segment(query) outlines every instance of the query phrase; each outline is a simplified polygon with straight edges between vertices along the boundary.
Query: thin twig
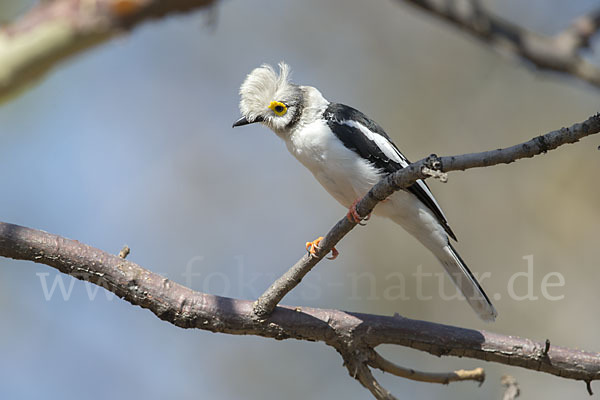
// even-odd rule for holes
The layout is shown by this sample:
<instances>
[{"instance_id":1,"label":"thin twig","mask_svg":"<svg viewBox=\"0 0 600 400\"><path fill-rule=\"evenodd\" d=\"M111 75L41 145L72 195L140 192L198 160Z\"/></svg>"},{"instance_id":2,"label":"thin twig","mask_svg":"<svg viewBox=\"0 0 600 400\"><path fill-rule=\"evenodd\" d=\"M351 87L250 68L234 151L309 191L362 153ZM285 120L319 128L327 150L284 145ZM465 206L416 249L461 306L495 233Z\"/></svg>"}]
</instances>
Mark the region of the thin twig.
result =
<instances>
[{"instance_id":1,"label":"thin twig","mask_svg":"<svg viewBox=\"0 0 600 400\"><path fill-rule=\"evenodd\" d=\"M581 51L589 46L590 38L600 30L600 8L593 11L575 20L569 28L553 36L545 36L529 31L524 28L493 15L482 7L477 0L464 1L458 2L451 0L397 0L403 4L408 4L430 15L441 19L471 36L496 49L503 54L509 54L529 63L542 70L554 71L569 74L600 88L600 66L592 64L581 55Z\"/></svg>"},{"instance_id":2,"label":"thin twig","mask_svg":"<svg viewBox=\"0 0 600 400\"><path fill-rule=\"evenodd\" d=\"M592 388L591 385L592 380L587 380L585 381L586 385L586 389L589 395L592 396L593 394Z\"/></svg>"},{"instance_id":3,"label":"thin twig","mask_svg":"<svg viewBox=\"0 0 600 400\"><path fill-rule=\"evenodd\" d=\"M423 382L443 384L448 384L452 382L471 380L481 383L485 380L485 373L483 368L477 368L470 370L457 370L445 373L434 373L418 371L400 366L386 359L374 350L371 350L368 364L373 367L392 374L396 376L412 380Z\"/></svg>"},{"instance_id":4,"label":"thin twig","mask_svg":"<svg viewBox=\"0 0 600 400\"><path fill-rule=\"evenodd\" d=\"M542 354L544 355L542 356L547 356L550 348L551 343L549 339L546 339L545 344L545 346Z\"/></svg>"},{"instance_id":5,"label":"thin twig","mask_svg":"<svg viewBox=\"0 0 600 400\"><path fill-rule=\"evenodd\" d=\"M124 259L129 255L131 250L130 250L129 246L125 245L124 245L122 249L120 251L118 255L120 258Z\"/></svg>"},{"instance_id":6,"label":"thin twig","mask_svg":"<svg viewBox=\"0 0 600 400\"><path fill-rule=\"evenodd\" d=\"M562 145L576 142L586 136L600 132L600 114L596 114L583 122L536 137L526 142L506 148L483 152L454 156L440 157L433 155L411 164L405 168L387 176L374 186L357 204L356 208L360 216L364 218L372 212L377 203L387 198L396 191L409 186L419 179L426 179L431 176L431 170L445 173L453 171L511 163L522 158L528 158L545 153ZM305 255L281 277L274 282L257 300L254 307L256 315L261 318L268 316L285 295L301 282L303 277L351 230L355 227L356 223L350 221L344 217L331 229L320 243L316 256Z\"/></svg>"},{"instance_id":7,"label":"thin twig","mask_svg":"<svg viewBox=\"0 0 600 400\"><path fill-rule=\"evenodd\" d=\"M503 396L503 400L515 400L520 394L520 389L517 380L513 376L509 375L504 375L501 379L501 384L506 387Z\"/></svg>"}]
</instances>

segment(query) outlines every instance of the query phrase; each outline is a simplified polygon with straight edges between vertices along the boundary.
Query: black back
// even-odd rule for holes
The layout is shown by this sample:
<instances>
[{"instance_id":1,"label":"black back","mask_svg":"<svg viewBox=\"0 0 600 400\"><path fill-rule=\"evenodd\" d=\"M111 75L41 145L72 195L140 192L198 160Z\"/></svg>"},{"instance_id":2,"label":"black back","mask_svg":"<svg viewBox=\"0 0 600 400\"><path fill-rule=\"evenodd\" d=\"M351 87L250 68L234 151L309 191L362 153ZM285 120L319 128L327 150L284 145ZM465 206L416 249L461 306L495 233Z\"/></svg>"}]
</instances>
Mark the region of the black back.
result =
<instances>
[{"instance_id":1,"label":"black back","mask_svg":"<svg viewBox=\"0 0 600 400\"><path fill-rule=\"evenodd\" d=\"M405 167L410 163L393 142L384 130L375 122L370 119L363 113L351 107L337 103L330 103L323 115L329 127L337 137L341 140L345 147L353 151L363 158L367 160L375 167L388 174L396 171ZM429 189L424 181L420 180L405 189L416 196L421 202L431 210L450 237L457 240L455 235L449 226L441 210L433 198ZM385 138L391 149L398 154L400 161L390 159L375 141L366 136L358 127L348 125L345 121L355 121L366 128L375 135Z\"/></svg>"}]
</instances>

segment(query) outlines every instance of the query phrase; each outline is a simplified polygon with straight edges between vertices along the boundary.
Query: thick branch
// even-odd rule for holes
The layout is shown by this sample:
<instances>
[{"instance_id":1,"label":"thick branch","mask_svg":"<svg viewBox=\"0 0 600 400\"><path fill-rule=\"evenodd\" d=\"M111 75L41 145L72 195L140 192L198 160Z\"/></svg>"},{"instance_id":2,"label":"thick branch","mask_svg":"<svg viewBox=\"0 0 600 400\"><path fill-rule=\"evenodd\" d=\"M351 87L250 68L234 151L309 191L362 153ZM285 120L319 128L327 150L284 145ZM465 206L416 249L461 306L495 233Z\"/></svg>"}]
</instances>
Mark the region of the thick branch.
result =
<instances>
[{"instance_id":1,"label":"thick branch","mask_svg":"<svg viewBox=\"0 0 600 400\"><path fill-rule=\"evenodd\" d=\"M343 354L362 346L373 347L382 344L396 344L421 350L438 356L447 355L472 358L540 371L570 379L589 381L600 379L600 354L552 346L545 352L545 344L522 338L404 318L396 315L391 317L324 309L288 307L279 306L266 321L257 320L253 312L251 302L197 292L169 280L126 260L73 240L41 231L0 222L0 256L46 264L74 277L100 285L131 303L150 310L161 319L183 328L193 328L232 334L255 335L278 339L294 338L300 340L320 341L332 346Z\"/></svg>"},{"instance_id":2,"label":"thick branch","mask_svg":"<svg viewBox=\"0 0 600 400\"><path fill-rule=\"evenodd\" d=\"M600 67L589 62L580 55L581 51L589 46L589 39L600 30L600 9L595 10L575 20L569 28L558 34L550 37L537 34L493 15L482 8L477 0L457 2L450 0L399 0L399 2L411 5L429 14L445 21L481 41L494 47L503 53L511 54L524 60L541 69L566 73L600 87Z\"/></svg>"},{"instance_id":3,"label":"thick branch","mask_svg":"<svg viewBox=\"0 0 600 400\"><path fill-rule=\"evenodd\" d=\"M409 186L419 179L425 179L433 175L432 170L444 173L452 171L510 163L523 158L530 158L554 149L562 145L576 142L583 137L600 132L600 114L596 114L583 122L575 124L569 128L563 128L532 139L526 142L506 148L483 152L466 154L457 156L440 157L433 155L411 164L405 168L387 176L378 183L361 199L356 208L360 215L364 217L370 214L379 201L384 200L396 191ZM342 218L327 234L321 242L316 256L305 255L280 278L273 283L255 303L255 312L260 317L268 315L287 293L292 290L313 267L351 230L357 225L346 218Z\"/></svg>"},{"instance_id":4,"label":"thick branch","mask_svg":"<svg viewBox=\"0 0 600 400\"><path fill-rule=\"evenodd\" d=\"M0 104L25 88L35 80L41 77L58 63L63 61L75 54L97 45L118 34L123 33L125 29L129 29L144 21L178 12L183 12L208 6L217 0L56 0L42 2L18 21L0 28Z\"/></svg>"}]
</instances>

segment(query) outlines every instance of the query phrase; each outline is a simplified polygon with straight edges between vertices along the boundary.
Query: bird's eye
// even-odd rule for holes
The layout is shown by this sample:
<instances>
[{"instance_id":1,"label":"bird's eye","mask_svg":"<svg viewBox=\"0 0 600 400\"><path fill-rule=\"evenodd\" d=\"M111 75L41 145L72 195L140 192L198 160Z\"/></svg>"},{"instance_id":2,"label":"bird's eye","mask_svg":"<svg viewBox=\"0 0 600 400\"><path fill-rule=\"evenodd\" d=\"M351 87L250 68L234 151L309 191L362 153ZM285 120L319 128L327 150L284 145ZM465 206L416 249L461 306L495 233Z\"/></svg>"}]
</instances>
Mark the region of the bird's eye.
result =
<instances>
[{"instance_id":1,"label":"bird's eye","mask_svg":"<svg viewBox=\"0 0 600 400\"><path fill-rule=\"evenodd\" d=\"M287 111L287 107L284 103L276 101L272 101L269 107L276 115L281 116L285 115Z\"/></svg>"}]
</instances>

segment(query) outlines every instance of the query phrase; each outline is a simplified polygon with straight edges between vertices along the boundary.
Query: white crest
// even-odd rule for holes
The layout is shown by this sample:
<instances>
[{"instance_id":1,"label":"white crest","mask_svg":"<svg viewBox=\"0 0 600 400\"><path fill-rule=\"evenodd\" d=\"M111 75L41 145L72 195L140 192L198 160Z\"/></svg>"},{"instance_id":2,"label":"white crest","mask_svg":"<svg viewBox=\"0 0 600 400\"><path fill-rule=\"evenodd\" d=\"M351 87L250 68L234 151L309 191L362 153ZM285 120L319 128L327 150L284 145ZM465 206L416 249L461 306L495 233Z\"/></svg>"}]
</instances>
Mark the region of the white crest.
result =
<instances>
[{"instance_id":1,"label":"white crest","mask_svg":"<svg viewBox=\"0 0 600 400\"><path fill-rule=\"evenodd\" d=\"M260 67L254 69L246 78L240 88L240 111L250 122L258 117L264 115L272 101L283 101L290 94L294 92L294 87L288 80L290 69L288 65L283 62L279 62L279 74L276 73L272 66L264 64Z\"/></svg>"}]
</instances>

